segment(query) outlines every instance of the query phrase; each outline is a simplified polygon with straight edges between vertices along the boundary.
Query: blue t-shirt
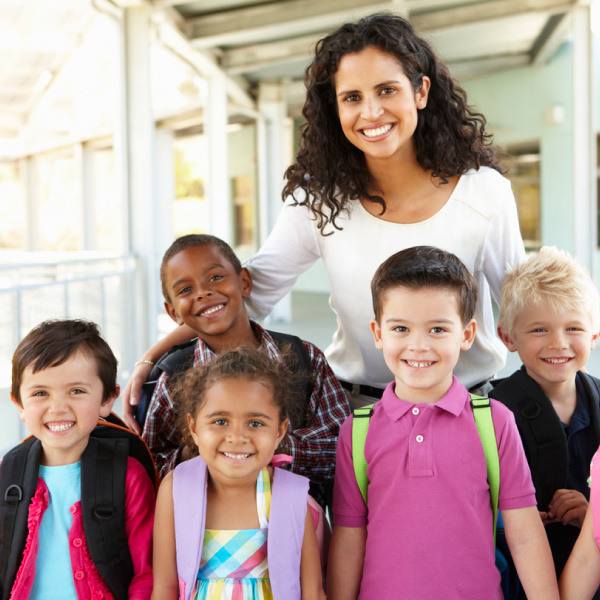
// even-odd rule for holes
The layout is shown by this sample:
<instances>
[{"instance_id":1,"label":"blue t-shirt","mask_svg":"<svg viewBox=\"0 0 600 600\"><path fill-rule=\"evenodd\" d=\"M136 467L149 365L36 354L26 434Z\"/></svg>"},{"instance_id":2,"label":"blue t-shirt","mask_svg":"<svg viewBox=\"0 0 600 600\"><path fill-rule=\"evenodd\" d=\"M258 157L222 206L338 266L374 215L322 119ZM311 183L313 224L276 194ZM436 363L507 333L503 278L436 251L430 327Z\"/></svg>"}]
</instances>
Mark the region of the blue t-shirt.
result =
<instances>
[{"instance_id":1,"label":"blue t-shirt","mask_svg":"<svg viewBox=\"0 0 600 600\"><path fill-rule=\"evenodd\" d=\"M73 518L69 508L81 498L81 462L73 464L53 467L39 465L39 476L44 480L49 492L49 505L42 517L39 534L39 548L36 560L36 570L30 600L77 600L74 584L69 549L68 537Z\"/></svg>"}]
</instances>

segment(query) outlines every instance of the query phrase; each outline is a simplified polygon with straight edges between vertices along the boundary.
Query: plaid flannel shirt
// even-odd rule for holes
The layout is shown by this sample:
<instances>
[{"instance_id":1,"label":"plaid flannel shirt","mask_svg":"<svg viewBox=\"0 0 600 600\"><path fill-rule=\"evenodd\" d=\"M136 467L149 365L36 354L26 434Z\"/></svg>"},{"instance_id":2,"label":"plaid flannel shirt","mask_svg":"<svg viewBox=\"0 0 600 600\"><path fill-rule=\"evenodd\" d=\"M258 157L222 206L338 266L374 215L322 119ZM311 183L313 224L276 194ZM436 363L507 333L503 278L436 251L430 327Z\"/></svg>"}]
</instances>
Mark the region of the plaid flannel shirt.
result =
<instances>
[{"instance_id":1,"label":"plaid flannel shirt","mask_svg":"<svg viewBox=\"0 0 600 600\"><path fill-rule=\"evenodd\" d=\"M293 459L289 467L292 471L305 476L316 482L321 482L334 477L336 445L340 426L350 413L348 402L344 391L339 384L321 351L311 343L303 341L310 359L314 385L308 405L304 428L291 431L280 447L280 451L291 455ZM172 383L167 374L163 372L157 383L150 404L142 436L148 445L156 463L161 479L180 462L182 449L180 436L177 429L176 416L171 395ZM252 326L263 350L273 359L279 359L282 354L270 334L256 323L251 321ZM199 337L194 354L194 366L210 361L214 354Z\"/></svg>"}]
</instances>

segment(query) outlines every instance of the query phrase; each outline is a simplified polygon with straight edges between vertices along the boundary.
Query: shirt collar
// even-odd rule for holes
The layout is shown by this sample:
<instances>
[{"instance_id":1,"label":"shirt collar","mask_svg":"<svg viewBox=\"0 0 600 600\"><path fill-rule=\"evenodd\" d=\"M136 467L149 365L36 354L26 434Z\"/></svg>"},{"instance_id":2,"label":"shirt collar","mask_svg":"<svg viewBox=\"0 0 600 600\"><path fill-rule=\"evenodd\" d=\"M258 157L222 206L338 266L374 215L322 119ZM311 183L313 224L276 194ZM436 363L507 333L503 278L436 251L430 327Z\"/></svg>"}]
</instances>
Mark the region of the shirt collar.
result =
<instances>
[{"instance_id":1,"label":"shirt collar","mask_svg":"<svg viewBox=\"0 0 600 600\"><path fill-rule=\"evenodd\" d=\"M434 405L445 411L457 416L463 411L465 405L470 399L470 394L463 385L459 383L454 375L448 392ZM391 382L385 389L381 401L383 409L390 419L394 421L398 420L416 404L399 399L395 394L395 382Z\"/></svg>"},{"instance_id":2,"label":"shirt collar","mask_svg":"<svg viewBox=\"0 0 600 600\"><path fill-rule=\"evenodd\" d=\"M280 352L275 342L269 333L257 323L251 320L250 321L251 326L260 344L261 348L265 350L267 354L270 358L277 358L280 356ZM216 355L199 336L195 348L194 361L194 365L203 364L207 363Z\"/></svg>"}]
</instances>

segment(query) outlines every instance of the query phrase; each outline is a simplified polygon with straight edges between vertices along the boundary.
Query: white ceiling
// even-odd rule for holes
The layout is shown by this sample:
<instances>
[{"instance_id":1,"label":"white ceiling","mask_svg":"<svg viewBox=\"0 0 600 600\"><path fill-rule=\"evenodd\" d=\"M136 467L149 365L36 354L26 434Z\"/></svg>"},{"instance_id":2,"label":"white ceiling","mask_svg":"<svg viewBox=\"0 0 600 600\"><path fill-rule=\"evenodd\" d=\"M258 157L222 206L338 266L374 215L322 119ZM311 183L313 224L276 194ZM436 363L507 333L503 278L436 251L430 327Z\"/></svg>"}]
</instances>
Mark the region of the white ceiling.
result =
<instances>
[{"instance_id":1,"label":"white ceiling","mask_svg":"<svg viewBox=\"0 0 600 600\"><path fill-rule=\"evenodd\" d=\"M107 34L106 22L117 17L122 7L145 4L151 8L153 22L173 25L199 54L210 57L243 88L254 94L259 81L284 79L288 85L292 109L296 111L304 96L301 80L316 40L342 23L378 11L390 11L407 17L424 36L429 39L455 76L466 78L547 60L569 36L568 10L585 0L263 0L199 0L184 2L173 0L0 0L0 139L15 139L41 131L58 133L72 131L71 121L77 117L77 106L99 104L95 119L80 119L78 130L103 128L103 93L110 97L114 66L109 49L117 42ZM98 52L82 66L83 50L93 42L101 45L104 38L107 52Z\"/></svg>"}]
</instances>

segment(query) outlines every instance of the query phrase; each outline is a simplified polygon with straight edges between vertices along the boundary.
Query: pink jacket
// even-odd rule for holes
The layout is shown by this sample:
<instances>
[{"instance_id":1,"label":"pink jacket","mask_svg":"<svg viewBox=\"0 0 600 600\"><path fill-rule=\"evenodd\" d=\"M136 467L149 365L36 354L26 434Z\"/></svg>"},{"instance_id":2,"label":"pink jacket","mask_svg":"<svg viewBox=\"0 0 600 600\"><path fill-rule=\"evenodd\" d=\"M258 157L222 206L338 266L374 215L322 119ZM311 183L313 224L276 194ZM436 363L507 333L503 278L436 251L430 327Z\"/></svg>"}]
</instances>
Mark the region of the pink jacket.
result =
<instances>
[{"instance_id":1,"label":"pink jacket","mask_svg":"<svg viewBox=\"0 0 600 600\"><path fill-rule=\"evenodd\" d=\"M129 457L127 466L125 507L126 531L134 567L134 576L129 589L129 600L148 600L151 595L153 582L152 575L152 531L154 514L155 496L153 486L144 469L137 460ZM79 600L114 600L91 559L85 536L81 511L81 500L69 508L74 519L68 536L75 591ZM49 504L49 494L44 481L40 478L29 508L28 519L28 533L23 558L15 579L11 594L11 600L28 600L35 576L35 569L39 540L39 532L42 516Z\"/></svg>"}]
</instances>

